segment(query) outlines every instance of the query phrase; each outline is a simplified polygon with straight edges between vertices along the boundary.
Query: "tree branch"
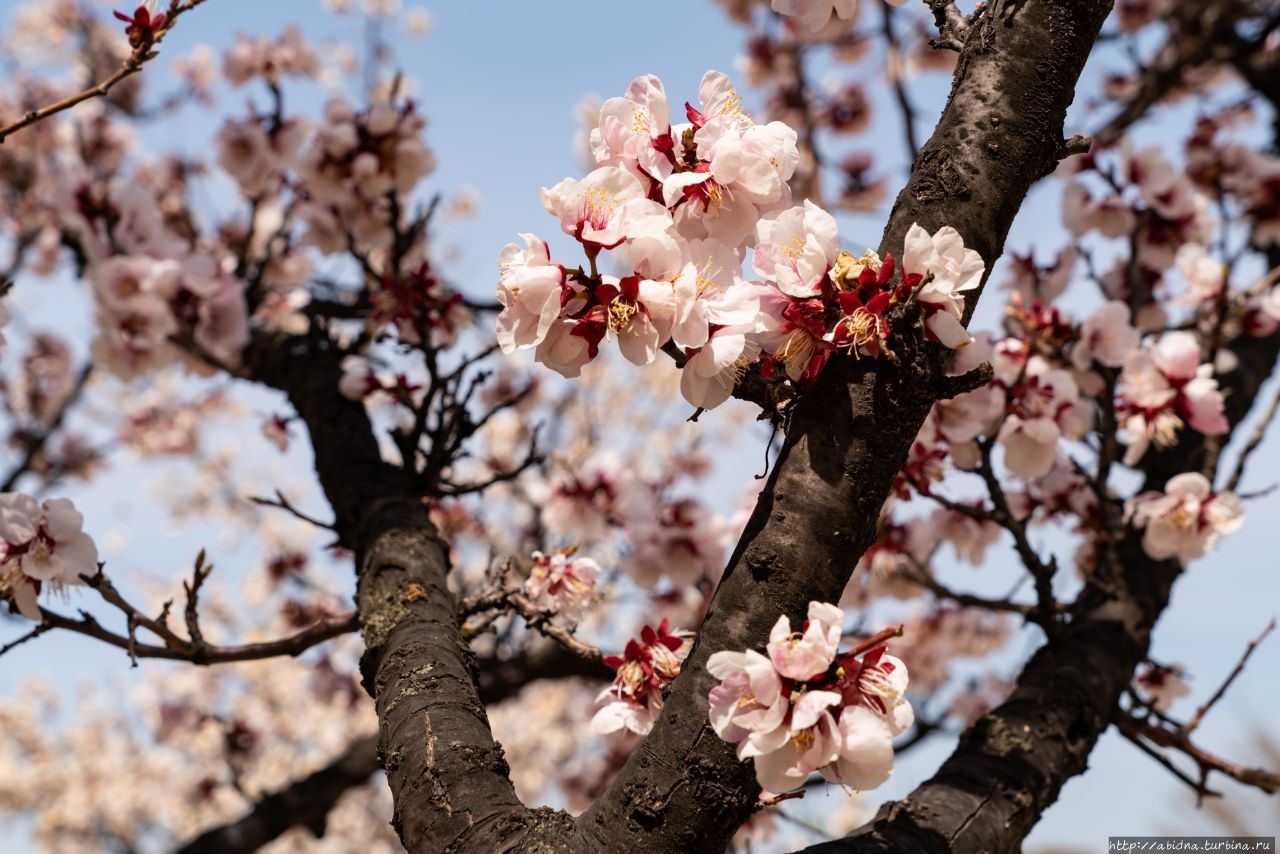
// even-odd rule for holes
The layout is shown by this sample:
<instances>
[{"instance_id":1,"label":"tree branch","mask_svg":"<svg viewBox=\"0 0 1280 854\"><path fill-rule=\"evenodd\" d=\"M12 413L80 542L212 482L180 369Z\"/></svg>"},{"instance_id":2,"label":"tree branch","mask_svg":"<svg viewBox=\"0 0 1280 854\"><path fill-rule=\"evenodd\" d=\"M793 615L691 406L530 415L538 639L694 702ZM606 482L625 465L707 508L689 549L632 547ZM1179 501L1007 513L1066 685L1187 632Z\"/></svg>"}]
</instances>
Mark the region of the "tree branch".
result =
<instances>
[{"instance_id":1,"label":"tree branch","mask_svg":"<svg viewBox=\"0 0 1280 854\"><path fill-rule=\"evenodd\" d=\"M663 851L720 850L753 807L758 790L751 764L737 761L732 748L709 729L706 696L714 681L705 670L706 659L716 651L761 648L780 613L800 620L810 600L837 601L859 556L875 541L878 513L936 396L933 385L942 371L938 351L932 349L904 357L900 366L868 360L833 359L793 410L791 427L777 463L716 592L699 637L673 686L658 722L599 801L578 821L579 847L587 849ZM1101 0L1023 0L1014 14L989 12L978 19L959 61L951 99L930 142L924 146L890 219L879 250L898 254L913 222L931 230L954 225L991 268L1001 254L1009 228L1032 183L1057 159L1066 109L1072 99L1075 83L1112 3Z\"/></svg>"}]
</instances>

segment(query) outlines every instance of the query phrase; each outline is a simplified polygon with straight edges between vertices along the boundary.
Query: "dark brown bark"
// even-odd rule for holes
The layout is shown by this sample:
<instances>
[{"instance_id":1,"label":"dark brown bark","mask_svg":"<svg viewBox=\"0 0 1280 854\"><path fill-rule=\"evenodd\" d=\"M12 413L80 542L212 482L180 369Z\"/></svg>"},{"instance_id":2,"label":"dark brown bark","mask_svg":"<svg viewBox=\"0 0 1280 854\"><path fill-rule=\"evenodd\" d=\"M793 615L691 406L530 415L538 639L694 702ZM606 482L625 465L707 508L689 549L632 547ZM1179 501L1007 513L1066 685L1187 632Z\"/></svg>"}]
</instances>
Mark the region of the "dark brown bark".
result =
<instances>
[{"instance_id":1,"label":"dark brown bark","mask_svg":"<svg viewBox=\"0 0 1280 854\"><path fill-rule=\"evenodd\" d=\"M578 847L583 850L720 851L751 810L758 793L750 763L738 763L732 749L708 728L706 695L713 682L704 669L707 658L718 650L761 648L780 613L801 619L810 600L838 600L860 555L873 543L879 510L937 393L937 353L908 357L899 369L881 361L834 360L797 406L781 456L724 574L695 646L673 687L660 720L601 799L578 821ZM1078 76L1112 4L1107 0L1008 0L990 3L967 39L946 110L895 205L880 248L899 255L907 229L916 221L931 231L954 225L991 267L1002 252L1008 230L1031 185L1056 165L1064 119Z\"/></svg>"}]
</instances>

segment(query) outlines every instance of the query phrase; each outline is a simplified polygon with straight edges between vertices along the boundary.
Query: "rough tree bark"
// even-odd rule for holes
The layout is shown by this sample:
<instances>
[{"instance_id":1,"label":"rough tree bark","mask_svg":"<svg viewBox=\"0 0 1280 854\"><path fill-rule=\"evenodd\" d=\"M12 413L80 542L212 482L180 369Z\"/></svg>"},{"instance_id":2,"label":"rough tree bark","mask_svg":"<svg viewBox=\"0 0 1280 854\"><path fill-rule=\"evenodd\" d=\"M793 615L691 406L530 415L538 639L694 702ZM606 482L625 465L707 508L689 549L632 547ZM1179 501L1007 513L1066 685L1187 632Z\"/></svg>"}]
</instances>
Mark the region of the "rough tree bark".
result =
<instances>
[{"instance_id":1,"label":"rough tree bark","mask_svg":"<svg viewBox=\"0 0 1280 854\"><path fill-rule=\"evenodd\" d=\"M761 648L780 612L799 620L811 599L835 601L841 594L860 555L873 543L880 509L931 406L941 394L937 353L924 353L896 368L882 361L834 359L797 406L780 458L718 587L695 646L673 686L660 720L604 795L578 822L578 847L584 850L720 851L752 809L758 793L750 763L737 762L733 748L716 737L708 725L706 696L714 680L704 671L707 658L718 650ZM931 231L952 224L991 267L1000 256L1010 226L1031 185L1054 168L1062 152L1064 119L1076 82L1111 6L1110 0L1007 0L990 4L969 35L959 61L950 99L931 140L921 151L908 184L898 198L883 237L880 252L900 252L907 229L916 221Z\"/></svg>"}]
</instances>

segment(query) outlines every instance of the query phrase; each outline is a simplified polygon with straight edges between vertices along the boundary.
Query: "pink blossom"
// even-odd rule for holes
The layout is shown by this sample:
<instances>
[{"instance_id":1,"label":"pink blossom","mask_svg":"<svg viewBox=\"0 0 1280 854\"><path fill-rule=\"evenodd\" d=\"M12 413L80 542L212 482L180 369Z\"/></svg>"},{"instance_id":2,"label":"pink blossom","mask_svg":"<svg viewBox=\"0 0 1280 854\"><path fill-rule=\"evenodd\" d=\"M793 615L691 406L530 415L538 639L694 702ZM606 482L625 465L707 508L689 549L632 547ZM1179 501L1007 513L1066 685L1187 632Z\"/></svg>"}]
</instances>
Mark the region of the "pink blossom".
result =
<instances>
[{"instance_id":1,"label":"pink blossom","mask_svg":"<svg viewBox=\"0 0 1280 854\"><path fill-rule=\"evenodd\" d=\"M542 190L542 202L546 210L560 219L562 229L591 249L611 249L620 245L624 240L662 232L671 226L670 214L659 204L650 200L644 187L635 175L618 166L605 166L595 170L581 180L567 178L551 188Z\"/></svg>"},{"instance_id":2,"label":"pink blossom","mask_svg":"<svg viewBox=\"0 0 1280 854\"><path fill-rule=\"evenodd\" d=\"M713 730L726 742L743 744L757 735L769 740L781 725L790 708L789 698L782 693L782 683L770 659L753 650L743 652L720 651L710 657L706 665L709 675L722 681L709 693L710 717Z\"/></svg>"},{"instance_id":3,"label":"pink blossom","mask_svg":"<svg viewBox=\"0 0 1280 854\"><path fill-rule=\"evenodd\" d=\"M1150 705L1158 712L1166 712L1175 700L1190 693L1190 688L1183 679L1185 672L1181 667L1150 664L1134 680L1135 685Z\"/></svg>"},{"instance_id":4,"label":"pink blossom","mask_svg":"<svg viewBox=\"0 0 1280 854\"><path fill-rule=\"evenodd\" d=\"M776 12L794 20L801 32L808 34L816 33L828 24L833 12L841 20L851 20L857 14L858 0L772 0L771 8ZM892 6L903 6L908 0L887 0Z\"/></svg>"},{"instance_id":5,"label":"pink blossom","mask_svg":"<svg viewBox=\"0 0 1280 854\"><path fill-rule=\"evenodd\" d=\"M353 400L362 400L383 387L368 359L361 356L352 355L344 358L341 365L343 373L339 381L339 390L346 397Z\"/></svg>"},{"instance_id":6,"label":"pink blossom","mask_svg":"<svg viewBox=\"0 0 1280 854\"><path fill-rule=\"evenodd\" d=\"M542 606L550 608L571 621L576 620L593 596L600 569L594 560L584 557L572 557L572 550L561 550L549 555L538 552L533 552L533 565L524 586L525 592Z\"/></svg>"},{"instance_id":7,"label":"pink blossom","mask_svg":"<svg viewBox=\"0 0 1280 854\"><path fill-rule=\"evenodd\" d=\"M289 418L283 416L273 415L264 419L261 430L264 437L282 453L286 452L290 443Z\"/></svg>"},{"instance_id":8,"label":"pink blossom","mask_svg":"<svg viewBox=\"0 0 1280 854\"><path fill-rule=\"evenodd\" d=\"M828 212L806 200L804 204L763 218L756 227L756 243L752 267L759 275L776 283L780 291L790 296L804 298L819 295L823 281L834 264L839 253L838 225Z\"/></svg>"},{"instance_id":9,"label":"pink blossom","mask_svg":"<svg viewBox=\"0 0 1280 854\"><path fill-rule=\"evenodd\" d=\"M82 531L83 517L68 499L50 499L41 503L30 496L18 493L2 493L0 497L0 591L7 590L21 613L32 620L41 621L42 617L35 600L44 583L50 584L56 589L63 585L83 583L81 576L97 572L97 549L92 539Z\"/></svg>"},{"instance_id":10,"label":"pink blossom","mask_svg":"<svg viewBox=\"0 0 1280 854\"><path fill-rule=\"evenodd\" d=\"M547 244L531 233L520 234L525 244L524 250L516 243L506 244L499 257L500 277L498 287L498 300L504 307L497 320L497 337L504 353L511 353L519 348L534 347L542 342L559 314L567 280L563 266L551 262Z\"/></svg>"},{"instance_id":11,"label":"pink blossom","mask_svg":"<svg viewBox=\"0 0 1280 854\"><path fill-rule=\"evenodd\" d=\"M1243 505L1239 498L1230 493L1214 494L1208 480L1196 471L1176 475L1167 483L1164 493L1150 492L1141 494L1129 502L1127 514L1135 526L1145 528L1142 547L1151 558L1159 560L1175 557L1184 565L1190 560L1203 556L1222 534L1235 532L1243 523Z\"/></svg>"},{"instance_id":12,"label":"pink blossom","mask_svg":"<svg viewBox=\"0 0 1280 854\"><path fill-rule=\"evenodd\" d=\"M681 393L690 404L705 409L715 408L727 400L746 369L759 355L760 345L747 336L754 328L746 325L716 328L705 344L690 356L681 372Z\"/></svg>"},{"instance_id":13,"label":"pink blossom","mask_svg":"<svg viewBox=\"0 0 1280 854\"><path fill-rule=\"evenodd\" d=\"M670 111L662 81L653 75L642 75L633 81L623 96L607 99L598 112L598 125L590 134L590 146L597 165L632 165L654 179L661 180L671 174L674 161L669 155L675 145L671 136Z\"/></svg>"},{"instance_id":14,"label":"pink blossom","mask_svg":"<svg viewBox=\"0 0 1280 854\"><path fill-rule=\"evenodd\" d=\"M841 694L832 691L810 690L800 694L794 704L788 725L774 730L770 738L744 741L739 758L755 758L756 779L764 790L774 793L788 792L801 786L812 773L832 764L839 758L842 744L842 735L830 710L841 703Z\"/></svg>"},{"instance_id":15,"label":"pink blossom","mask_svg":"<svg viewBox=\"0 0 1280 854\"><path fill-rule=\"evenodd\" d=\"M1225 267L1213 259L1201 245L1189 243L1179 248L1174 262L1188 285L1188 297L1190 302L1195 303L1216 299L1225 287Z\"/></svg>"},{"instance_id":16,"label":"pink blossom","mask_svg":"<svg viewBox=\"0 0 1280 854\"><path fill-rule=\"evenodd\" d=\"M1064 436L1071 439L1081 438L1091 425L1092 410L1080 400L1076 383L1068 371L1052 368L1044 358L1037 355L1028 360L1023 381L1010 389L1011 409L997 437L1005 451L1005 465L1016 475L1031 479L1048 475L1057 457L1057 442Z\"/></svg>"},{"instance_id":17,"label":"pink blossom","mask_svg":"<svg viewBox=\"0 0 1280 854\"><path fill-rule=\"evenodd\" d=\"M786 678L803 681L819 676L830 666L838 650L843 628L844 614L835 605L811 601L803 633L793 633L789 619L785 614L781 616L771 631L767 648L770 657L779 673Z\"/></svg>"},{"instance_id":18,"label":"pink blossom","mask_svg":"<svg viewBox=\"0 0 1280 854\"><path fill-rule=\"evenodd\" d=\"M1114 238L1127 237L1133 232L1136 220L1133 212L1127 203L1119 196L1109 195L1095 201L1081 184L1073 183L1066 188L1063 195L1062 216L1064 225L1073 236L1080 237L1093 230L1097 230L1103 237Z\"/></svg>"},{"instance_id":19,"label":"pink blossom","mask_svg":"<svg viewBox=\"0 0 1280 854\"><path fill-rule=\"evenodd\" d=\"M906 237L903 261L904 281L912 287L921 284L917 294L917 300L926 313L926 327L930 335L953 349L963 348L973 341L961 323L965 307L964 294L979 287L986 265L978 252L966 248L959 233L950 226L943 227L932 236L917 224L913 224Z\"/></svg>"},{"instance_id":20,"label":"pink blossom","mask_svg":"<svg viewBox=\"0 0 1280 854\"><path fill-rule=\"evenodd\" d=\"M1079 370L1088 370L1095 361L1107 367L1121 367L1139 345L1141 338L1139 331L1130 324L1131 312L1126 304L1120 301L1109 301L1086 319L1081 326L1079 337L1071 352L1072 362Z\"/></svg>"},{"instance_id":21,"label":"pink blossom","mask_svg":"<svg viewBox=\"0 0 1280 854\"><path fill-rule=\"evenodd\" d=\"M605 656L603 663L617 671L614 683L599 694L597 700L601 705L591 722L591 731L597 734L607 734L624 729L641 735L648 733L662 708L662 688L679 674L681 665L692 645L684 633L670 631L668 622L664 619L658 627L644 626L640 638L628 640L623 656Z\"/></svg>"}]
</instances>

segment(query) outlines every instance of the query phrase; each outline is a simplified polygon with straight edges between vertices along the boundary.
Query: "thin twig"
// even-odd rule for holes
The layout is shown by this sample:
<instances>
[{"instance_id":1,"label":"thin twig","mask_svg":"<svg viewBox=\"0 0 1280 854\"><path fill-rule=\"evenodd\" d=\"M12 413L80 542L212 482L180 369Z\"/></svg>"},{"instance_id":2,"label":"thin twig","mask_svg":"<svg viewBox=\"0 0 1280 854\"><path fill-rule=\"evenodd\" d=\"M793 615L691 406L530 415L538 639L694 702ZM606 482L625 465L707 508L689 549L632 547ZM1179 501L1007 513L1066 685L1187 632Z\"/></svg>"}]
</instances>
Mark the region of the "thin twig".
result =
<instances>
[{"instance_id":1,"label":"thin twig","mask_svg":"<svg viewBox=\"0 0 1280 854\"><path fill-rule=\"evenodd\" d=\"M60 429L67 415L81 397L93 370L93 366L91 362L82 368L72 388L44 429L28 442L22 459L0 485L0 492L10 492L20 477L27 472L38 455L43 451L51 437Z\"/></svg>"},{"instance_id":2,"label":"thin twig","mask_svg":"<svg viewBox=\"0 0 1280 854\"><path fill-rule=\"evenodd\" d=\"M42 623L23 635L0 648L0 657L13 649L39 636L52 629L53 627Z\"/></svg>"},{"instance_id":3,"label":"thin twig","mask_svg":"<svg viewBox=\"0 0 1280 854\"><path fill-rule=\"evenodd\" d=\"M139 45L112 75L87 89L41 108L28 111L20 119L0 128L0 144L16 132L56 114L72 108L86 101L107 95L115 86L141 71L143 66L158 55L156 49L181 15L206 2L206 0L189 0L181 7L177 0L173 0L166 15L165 25L152 41Z\"/></svg>"},{"instance_id":4,"label":"thin twig","mask_svg":"<svg viewBox=\"0 0 1280 854\"><path fill-rule=\"evenodd\" d=\"M277 488L274 499L257 496L248 497L249 501L260 506L276 507L284 510L300 520L317 527L332 531L336 531L335 525L331 523L325 523L300 511Z\"/></svg>"},{"instance_id":5,"label":"thin twig","mask_svg":"<svg viewBox=\"0 0 1280 854\"><path fill-rule=\"evenodd\" d=\"M1249 658L1260 644L1277 626L1274 617L1262 632L1250 642L1234 668L1215 692L1195 713L1183 728L1189 736L1198 726L1207 713L1222 697L1233 682L1243 670Z\"/></svg>"},{"instance_id":6,"label":"thin twig","mask_svg":"<svg viewBox=\"0 0 1280 854\"><path fill-rule=\"evenodd\" d=\"M1262 443L1269 428L1280 409L1280 389L1279 387L1263 419L1258 425L1248 442L1242 450L1226 487L1226 492L1235 492L1243 477L1248 459Z\"/></svg>"}]
</instances>

